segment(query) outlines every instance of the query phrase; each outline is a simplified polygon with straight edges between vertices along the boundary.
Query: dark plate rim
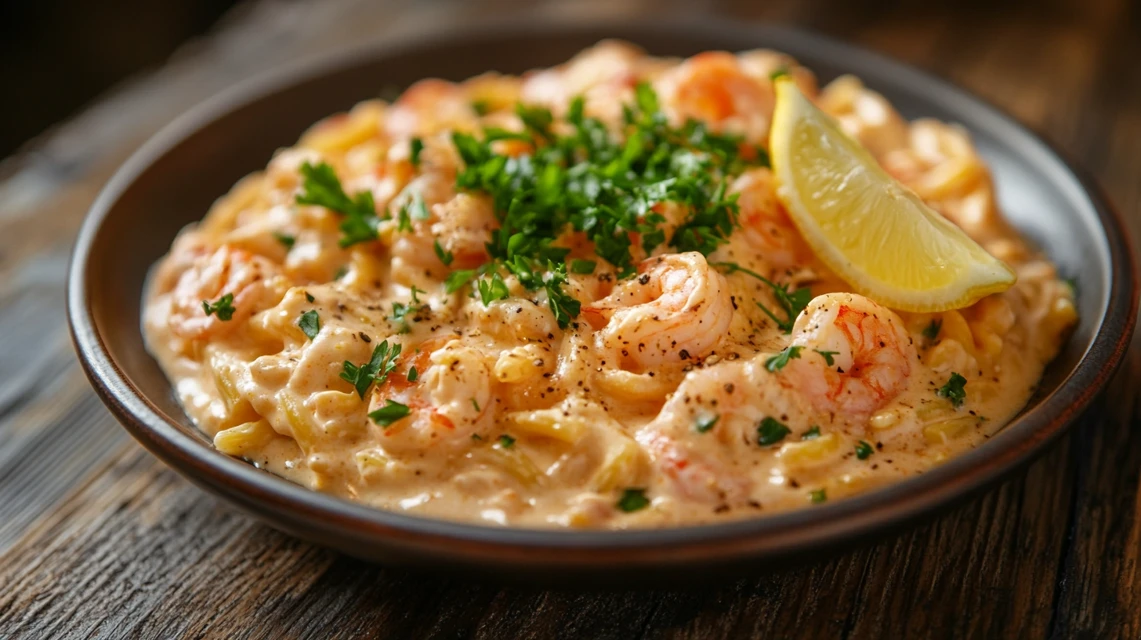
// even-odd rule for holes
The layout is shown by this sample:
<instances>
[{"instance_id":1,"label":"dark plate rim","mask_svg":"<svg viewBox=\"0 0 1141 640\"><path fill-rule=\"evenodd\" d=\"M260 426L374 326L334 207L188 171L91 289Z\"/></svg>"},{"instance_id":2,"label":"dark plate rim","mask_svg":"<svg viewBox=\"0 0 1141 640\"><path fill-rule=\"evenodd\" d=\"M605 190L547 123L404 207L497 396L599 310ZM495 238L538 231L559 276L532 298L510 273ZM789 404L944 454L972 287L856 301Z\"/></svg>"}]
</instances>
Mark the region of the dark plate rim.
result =
<instances>
[{"instance_id":1,"label":"dark plate rim","mask_svg":"<svg viewBox=\"0 0 1141 640\"><path fill-rule=\"evenodd\" d=\"M552 551L543 558L548 566L580 564L585 558L627 564L677 564L791 553L829 545L912 519L969 494L1030 461L1061 434L1101 390L1122 361L1134 329L1138 303L1135 262L1125 226L1096 183L1050 145L1001 110L946 81L876 53L796 28L768 25L744 25L719 18L679 17L655 20L562 22L510 19L372 43L284 67L245 81L188 111L149 140L124 163L95 200L81 228L69 266L67 308L72 338L85 372L102 399L137 440L181 474L272 521L301 517L306 525L294 529L338 534L359 542L398 547L440 557L477 562L482 553L497 563L516 561L534 566L536 549ZM736 39L753 38L776 48L789 41L799 41L855 67L879 66L890 72L891 84L921 86L929 94L1004 130L1020 152L1042 154L1077 184L1097 217L1109 257L1110 285L1091 345L1055 391L1021 415L987 443L924 474L857 496L814 508L718 524L618 531L573 531L491 527L383 511L314 492L216 452L180 430L175 421L142 395L115 363L96 328L87 276L98 229L121 195L146 168L206 124L235 108L286 87L365 59L430 48L445 41L474 40L516 33L519 29L600 34L626 31L731 33Z\"/></svg>"}]
</instances>

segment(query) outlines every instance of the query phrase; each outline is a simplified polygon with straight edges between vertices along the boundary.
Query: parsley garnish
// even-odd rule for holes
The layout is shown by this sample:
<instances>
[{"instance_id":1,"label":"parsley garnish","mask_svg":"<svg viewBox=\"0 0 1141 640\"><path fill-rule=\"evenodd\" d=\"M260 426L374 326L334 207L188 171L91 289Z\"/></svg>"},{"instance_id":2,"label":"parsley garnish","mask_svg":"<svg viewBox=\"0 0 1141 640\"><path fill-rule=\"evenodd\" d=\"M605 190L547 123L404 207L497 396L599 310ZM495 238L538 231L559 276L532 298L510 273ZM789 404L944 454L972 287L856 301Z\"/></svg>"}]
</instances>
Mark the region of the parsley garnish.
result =
<instances>
[{"instance_id":1,"label":"parsley garnish","mask_svg":"<svg viewBox=\"0 0 1141 640\"><path fill-rule=\"evenodd\" d=\"M390 345L386 339L376 346L369 361L359 366L347 361L343 361L343 370L340 377L353 385L362 399L372 383L383 384L389 373L395 369L397 356L400 354L402 346L398 344Z\"/></svg>"},{"instance_id":2,"label":"parsley garnish","mask_svg":"<svg viewBox=\"0 0 1141 640\"><path fill-rule=\"evenodd\" d=\"M572 273L583 275L591 274L595 271L597 263L595 261L579 259L576 259L571 262L570 269Z\"/></svg>"},{"instance_id":3,"label":"parsley garnish","mask_svg":"<svg viewBox=\"0 0 1141 640\"><path fill-rule=\"evenodd\" d=\"M820 427L818 425L814 425L800 437L802 441L807 440L811 440L820 437L821 433Z\"/></svg>"},{"instance_id":4,"label":"parsley garnish","mask_svg":"<svg viewBox=\"0 0 1141 640\"><path fill-rule=\"evenodd\" d=\"M496 272L488 279L480 279L477 284L481 300L485 307L489 306L491 302L505 299L509 297L509 291L507 286L500 274Z\"/></svg>"},{"instance_id":5,"label":"parsley garnish","mask_svg":"<svg viewBox=\"0 0 1141 640\"><path fill-rule=\"evenodd\" d=\"M815 504L823 503L827 501L826 489L818 489L810 492L810 501Z\"/></svg>"},{"instance_id":6,"label":"parsley garnish","mask_svg":"<svg viewBox=\"0 0 1141 640\"><path fill-rule=\"evenodd\" d=\"M765 368L771 372L775 372L785 367L791 359L800 359L800 353L804 348L801 346L790 346L777 354L767 359L764 364Z\"/></svg>"},{"instance_id":7,"label":"parsley garnish","mask_svg":"<svg viewBox=\"0 0 1141 640\"><path fill-rule=\"evenodd\" d=\"M706 415L698 418L695 423L695 430L701 433L705 433L711 430L719 420L720 416L718 415Z\"/></svg>"},{"instance_id":8,"label":"parsley garnish","mask_svg":"<svg viewBox=\"0 0 1141 640\"><path fill-rule=\"evenodd\" d=\"M272 236L288 250L292 248L295 244L296 240L295 236L290 235L280 232L274 232Z\"/></svg>"},{"instance_id":9,"label":"parsley garnish","mask_svg":"<svg viewBox=\"0 0 1141 640\"><path fill-rule=\"evenodd\" d=\"M310 293L306 292L305 291L305 295L307 302L311 303L315 302L315 298Z\"/></svg>"},{"instance_id":10,"label":"parsley garnish","mask_svg":"<svg viewBox=\"0 0 1141 640\"><path fill-rule=\"evenodd\" d=\"M833 356L837 355L840 351L824 351L817 349L813 351L823 357L825 361L828 366L832 366L835 364Z\"/></svg>"},{"instance_id":11,"label":"parsley garnish","mask_svg":"<svg viewBox=\"0 0 1141 640\"><path fill-rule=\"evenodd\" d=\"M478 99L471 102L471 107L476 114L480 116L483 116L491 112L491 107L489 101L482 99Z\"/></svg>"},{"instance_id":12,"label":"parsley garnish","mask_svg":"<svg viewBox=\"0 0 1141 640\"><path fill-rule=\"evenodd\" d=\"M423 141L418 137L413 137L410 141L410 162L413 167L417 169L420 165L420 159L421 153L424 147Z\"/></svg>"},{"instance_id":13,"label":"parsley garnish","mask_svg":"<svg viewBox=\"0 0 1141 640\"><path fill-rule=\"evenodd\" d=\"M303 333L312 341L317 336L320 330L320 322L318 312L314 310L310 310L303 313L298 320L297 324Z\"/></svg>"},{"instance_id":14,"label":"parsley garnish","mask_svg":"<svg viewBox=\"0 0 1141 640\"><path fill-rule=\"evenodd\" d=\"M777 284L756 272L743 267L736 263L730 262L715 262L713 266L724 268L727 275L738 271L759 280L770 287L777 303L784 312L786 319L781 319L762 303L758 302L756 304L767 316L771 318L784 333L791 333L795 320L811 300L812 296L810 289L806 287L789 292L789 284Z\"/></svg>"},{"instance_id":15,"label":"parsley garnish","mask_svg":"<svg viewBox=\"0 0 1141 640\"><path fill-rule=\"evenodd\" d=\"M933 319L928 326L923 329L922 334L928 341L934 341L938 336L940 332L942 324L942 319Z\"/></svg>"},{"instance_id":16,"label":"parsley garnish","mask_svg":"<svg viewBox=\"0 0 1141 640\"><path fill-rule=\"evenodd\" d=\"M627 488L623 492L616 504L617 508L622 511L628 513L638 511L649 506L650 502L646 495L646 489L642 488Z\"/></svg>"},{"instance_id":17,"label":"parsley garnish","mask_svg":"<svg viewBox=\"0 0 1141 640\"><path fill-rule=\"evenodd\" d=\"M445 266L450 266L454 260L454 256L453 252L444 250L437 238L434 242L433 247L436 255Z\"/></svg>"},{"instance_id":18,"label":"parsley garnish","mask_svg":"<svg viewBox=\"0 0 1141 640\"><path fill-rule=\"evenodd\" d=\"M758 438L758 444L762 446L766 446L774 444L781 441L790 433L790 429L782 423L771 417L765 417L761 422L757 428Z\"/></svg>"},{"instance_id":19,"label":"parsley garnish","mask_svg":"<svg viewBox=\"0 0 1141 640\"><path fill-rule=\"evenodd\" d=\"M386 427L403 418L410 415L411 411L408 406L390 399L387 399L384 407L368 413L368 417L381 426Z\"/></svg>"},{"instance_id":20,"label":"parsley garnish","mask_svg":"<svg viewBox=\"0 0 1141 640\"><path fill-rule=\"evenodd\" d=\"M445 291L449 294L454 293L472 281L477 275L477 270L457 270L449 274L445 281Z\"/></svg>"},{"instance_id":21,"label":"parsley garnish","mask_svg":"<svg viewBox=\"0 0 1141 640\"><path fill-rule=\"evenodd\" d=\"M234 295L231 293L226 293L213 303L203 300L202 303L204 311L207 316L213 315L217 315L218 319L224 321L230 321L236 309L233 305Z\"/></svg>"},{"instance_id":22,"label":"parsley garnish","mask_svg":"<svg viewBox=\"0 0 1141 640\"><path fill-rule=\"evenodd\" d=\"M303 177L302 191L296 198L297 204L322 206L345 217L339 226L343 234L338 243L342 248L376 239L376 230L378 222L374 200L371 192L366 190L358 193L351 198L346 194L332 166L324 162L315 166L306 161L299 169Z\"/></svg>"},{"instance_id":23,"label":"parsley garnish","mask_svg":"<svg viewBox=\"0 0 1141 640\"><path fill-rule=\"evenodd\" d=\"M409 368L406 378L410 382L416 382L419 376L419 374L415 366Z\"/></svg>"},{"instance_id":24,"label":"parsley garnish","mask_svg":"<svg viewBox=\"0 0 1141 640\"><path fill-rule=\"evenodd\" d=\"M965 386L967 382L966 378L956 372L952 372L948 382L936 391L937 395L948 399L951 403L953 407L958 408L963 404L966 398Z\"/></svg>"},{"instance_id":25,"label":"parsley garnish","mask_svg":"<svg viewBox=\"0 0 1141 640\"><path fill-rule=\"evenodd\" d=\"M770 81L774 82L778 79L782 77L786 77L790 75L787 66L782 65L770 73Z\"/></svg>"},{"instance_id":26,"label":"parsley garnish","mask_svg":"<svg viewBox=\"0 0 1141 640\"><path fill-rule=\"evenodd\" d=\"M512 448L517 440L511 436L506 434L501 434L498 439L498 443L501 447L506 448Z\"/></svg>"},{"instance_id":27,"label":"parsley garnish","mask_svg":"<svg viewBox=\"0 0 1141 640\"><path fill-rule=\"evenodd\" d=\"M699 123L690 122L679 128L669 125L649 84L641 83L635 88L635 104L626 106L621 140L612 134L600 120L584 116L583 98L575 98L568 110L568 132L555 133L552 113L543 107L516 105L516 113L525 127L522 134L486 127L479 136L455 131L451 139L465 166L457 177L457 188L489 194L500 224L487 246L492 262L481 275L507 269L528 290L544 289L561 328L565 328L579 312L580 303L565 291L568 249L552 244L570 228L587 236L598 256L613 265L620 278L635 274L633 238L637 237L645 254L665 243L679 251L699 251L707 255L726 241L737 223L736 197L726 193L726 178L744 163L740 138L712 133ZM688 215L669 237L662 226L666 219L653 208L664 201L684 205ZM529 141L533 150L513 157L494 152L491 142L511 138ZM573 273L587 273L587 261L576 261L569 267ZM475 276L453 275L456 290Z\"/></svg>"},{"instance_id":28,"label":"parsley garnish","mask_svg":"<svg viewBox=\"0 0 1141 640\"><path fill-rule=\"evenodd\" d=\"M874 452L874 448L867 441L860 440L855 447L856 455L859 460L864 460L871 456Z\"/></svg>"}]
</instances>

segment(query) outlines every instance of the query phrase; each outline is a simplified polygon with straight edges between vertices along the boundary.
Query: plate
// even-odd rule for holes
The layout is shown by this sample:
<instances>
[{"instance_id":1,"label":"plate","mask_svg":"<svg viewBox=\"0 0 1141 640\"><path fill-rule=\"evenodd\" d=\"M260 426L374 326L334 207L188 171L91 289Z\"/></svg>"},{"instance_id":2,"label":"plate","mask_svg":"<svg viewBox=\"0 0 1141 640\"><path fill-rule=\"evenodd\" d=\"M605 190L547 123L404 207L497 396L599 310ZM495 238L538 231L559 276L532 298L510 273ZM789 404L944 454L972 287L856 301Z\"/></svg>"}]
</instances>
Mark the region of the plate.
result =
<instances>
[{"instance_id":1,"label":"plate","mask_svg":"<svg viewBox=\"0 0 1141 640\"><path fill-rule=\"evenodd\" d=\"M86 373L106 405L143 446L193 482L281 530L358 557L394 565L541 582L645 582L659 579L741 573L856 543L954 503L1028 462L1064 431L1097 394L1120 363L1133 329L1138 300L1134 263L1123 226L1097 187L1049 146L996 109L945 82L878 55L816 35L787 28L692 18L649 22L570 24L529 21L502 22L403 40L389 40L254 79L192 110L153 138L122 167L95 201L79 235L69 272L68 309L73 339ZM1024 411L984 445L924 474L866 494L801 511L711 525L637 531L573 531L503 528L444 521L377 510L311 491L219 453L182 412L163 373L144 348L139 319L144 278L184 225L201 219L213 201L244 175L264 167L276 148L292 145L309 124L391 87L401 88L428 75L458 80L489 70L516 73L561 62L608 36L629 40L658 55L688 55L710 49L742 50L766 46L789 53L826 80L852 72L889 99L907 119L927 116L964 124L994 172L1002 207L1015 225L1042 248L1076 284L1081 323Z\"/></svg>"}]
</instances>

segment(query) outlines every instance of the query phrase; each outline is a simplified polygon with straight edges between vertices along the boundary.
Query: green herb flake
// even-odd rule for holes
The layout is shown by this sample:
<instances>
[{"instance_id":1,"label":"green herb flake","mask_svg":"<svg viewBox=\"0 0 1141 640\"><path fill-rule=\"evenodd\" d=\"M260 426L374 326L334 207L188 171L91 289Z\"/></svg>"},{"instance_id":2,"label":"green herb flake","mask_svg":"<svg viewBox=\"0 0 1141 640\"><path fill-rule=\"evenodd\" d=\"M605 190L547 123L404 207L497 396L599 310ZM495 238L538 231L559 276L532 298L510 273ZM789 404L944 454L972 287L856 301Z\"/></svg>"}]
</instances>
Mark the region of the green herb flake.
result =
<instances>
[{"instance_id":1,"label":"green herb flake","mask_svg":"<svg viewBox=\"0 0 1141 640\"><path fill-rule=\"evenodd\" d=\"M419 374L417 368L413 366L409 368L406 378L410 382L415 382L419 379Z\"/></svg>"},{"instance_id":2,"label":"green herb flake","mask_svg":"<svg viewBox=\"0 0 1141 640\"><path fill-rule=\"evenodd\" d=\"M695 423L695 430L700 433L705 433L711 430L716 425L720 418L720 415L705 415L698 418Z\"/></svg>"},{"instance_id":3,"label":"green herb flake","mask_svg":"<svg viewBox=\"0 0 1141 640\"><path fill-rule=\"evenodd\" d=\"M963 404L966 398L965 386L967 382L966 378L956 372L952 372L948 382L934 392L939 396L949 400L954 408L958 408Z\"/></svg>"},{"instance_id":4,"label":"green herb flake","mask_svg":"<svg viewBox=\"0 0 1141 640\"><path fill-rule=\"evenodd\" d=\"M813 351L823 357L825 361L827 366L834 366L835 363L834 358L835 355L839 354L839 351L831 351L815 349Z\"/></svg>"},{"instance_id":5,"label":"green herb flake","mask_svg":"<svg viewBox=\"0 0 1141 640\"><path fill-rule=\"evenodd\" d=\"M801 346L790 346L777 354L767 359L764 364L765 368L771 372L775 372L784 368L791 359L800 359L800 353L804 348Z\"/></svg>"},{"instance_id":6,"label":"green herb flake","mask_svg":"<svg viewBox=\"0 0 1141 640\"><path fill-rule=\"evenodd\" d=\"M410 155L409 157L411 165L415 168L419 168L420 164L420 159L424 146L422 139L418 137L413 137L410 141Z\"/></svg>"},{"instance_id":7,"label":"green herb flake","mask_svg":"<svg viewBox=\"0 0 1141 640\"><path fill-rule=\"evenodd\" d=\"M775 444L781 441L790 433L790 429L782 423L771 417L765 417L761 422L757 428L758 438L758 444L762 446L767 446Z\"/></svg>"},{"instance_id":8,"label":"green herb flake","mask_svg":"<svg viewBox=\"0 0 1141 640\"><path fill-rule=\"evenodd\" d=\"M482 99L478 99L473 101L469 104L474 112L481 117L486 115L491 112L491 106L488 100Z\"/></svg>"},{"instance_id":9,"label":"green herb flake","mask_svg":"<svg viewBox=\"0 0 1141 640\"><path fill-rule=\"evenodd\" d=\"M295 244L296 240L295 236L279 232L274 232L273 237L288 250L292 248Z\"/></svg>"},{"instance_id":10,"label":"green herb flake","mask_svg":"<svg viewBox=\"0 0 1141 640\"><path fill-rule=\"evenodd\" d=\"M342 248L376 239L376 230L379 220L376 216L375 203L371 191L362 191L351 197L346 194L332 166L324 162L314 165L306 162L299 168L303 178L302 191L296 198L297 204L321 206L343 216L340 228L343 234L338 243Z\"/></svg>"},{"instance_id":11,"label":"green herb flake","mask_svg":"<svg viewBox=\"0 0 1141 640\"><path fill-rule=\"evenodd\" d=\"M320 330L320 322L317 310L310 310L303 313L298 320L297 324L303 333L311 340L315 339Z\"/></svg>"},{"instance_id":12,"label":"green herb flake","mask_svg":"<svg viewBox=\"0 0 1141 640\"><path fill-rule=\"evenodd\" d=\"M485 308L492 302L509 298L509 291L507 286L501 275L498 272L493 274L489 279L481 279L477 282L480 298Z\"/></svg>"},{"instance_id":13,"label":"green herb flake","mask_svg":"<svg viewBox=\"0 0 1141 640\"><path fill-rule=\"evenodd\" d=\"M871 456L874 452L873 446L866 441L860 440L855 447L856 455L859 460L864 460Z\"/></svg>"},{"instance_id":14,"label":"green herb flake","mask_svg":"<svg viewBox=\"0 0 1141 640\"><path fill-rule=\"evenodd\" d=\"M579 259L576 259L571 262L570 271L573 273L581 275L588 275L594 273L597 265L596 261Z\"/></svg>"},{"instance_id":15,"label":"green herb flake","mask_svg":"<svg viewBox=\"0 0 1141 640\"><path fill-rule=\"evenodd\" d=\"M343 265L335 271L333 278L335 280L340 280L347 275L349 269L347 265Z\"/></svg>"},{"instance_id":16,"label":"green herb flake","mask_svg":"<svg viewBox=\"0 0 1141 640\"><path fill-rule=\"evenodd\" d=\"M769 77L771 82L776 82L779 78L784 77L789 77L790 73L787 66L782 65L770 73Z\"/></svg>"},{"instance_id":17,"label":"green herb flake","mask_svg":"<svg viewBox=\"0 0 1141 640\"><path fill-rule=\"evenodd\" d=\"M204 311L207 316L216 315L220 321L230 321L236 309L233 305L234 297L233 293L226 293L213 303L203 300L202 303Z\"/></svg>"},{"instance_id":18,"label":"green herb flake","mask_svg":"<svg viewBox=\"0 0 1141 640\"><path fill-rule=\"evenodd\" d=\"M305 293L306 300L310 303L314 303L315 302L315 298L310 293L306 292Z\"/></svg>"},{"instance_id":19,"label":"green herb flake","mask_svg":"<svg viewBox=\"0 0 1141 640\"><path fill-rule=\"evenodd\" d=\"M650 506L650 500L646 495L646 488L627 488L623 492L616 504L617 508L626 513L636 512Z\"/></svg>"},{"instance_id":20,"label":"green herb flake","mask_svg":"<svg viewBox=\"0 0 1141 640\"><path fill-rule=\"evenodd\" d=\"M480 412L481 408L479 404L473 396L470 400L470 401L473 407L476 412Z\"/></svg>"},{"instance_id":21,"label":"green herb flake","mask_svg":"<svg viewBox=\"0 0 1141 640\"><path fill-rule=\"evenodd\" d=\"M437 238L434 242L434 252L441 262L446 266L450 266L454 259L454 253L450 251L445 251Z\"/></svg>"},{"instance_id":22,"label":"green herb flake","mask_svg":"<svg viewBox=\"0 0 1141 640\"><path fill-rule=\"evenodd\" d=\"M508 449L513 447L516 442L515 438L511 436L506 434L501 434L497 440L498 444L503 448Z\"/></svg>"},{"instance_id":23,"label":"green herb flake","mask_svg":"<svg viewBox=\"0 0 1141 640\"><path fill-rule=\"evenodd\" d=\"M445 281L445 289L446 293L451 294L459 290L471 282L477 275L477 270L457 270L449 274Z\"/></svg>"},{"instance_id":24,"label":"green herb flake","mask_svg":"<svg viewBox=\"0 0 1141 640\"><path fill-rule=\"evenodd\" d=\"M382 427L386 427L401 419L410 415L411 411L407 405L388 399L385 406L367 414L369 418Z\"/></svg>"},{"instance_id":25,"label":"green herb flake","mask_svg":"<svg viewBox=\"0 0 1141 640\"><path fill-rule=\"evenodd\" d=\"M810 492L809 496L810 502L814 504L818 504L823 503L827 501L827 495L825 489L819 489Z\"/></svg>"},{"instance_id":26,"label":"green herb flake","mask_svg":"<svg viewBox=\"0 0 1141 640\"><path fill-rule=\"evenodd\" d=\"M941 330L942 324L942 319L934 319L923 329L922 333L923 337L930 341L936 340Z\"/></svg>"},{"instance_id":27,"label":"green herb flake","mask_svg":"<svg viewBox=\"0 0 1141 640\"><path fill-rule=\"evenodd\" d=\"M397 357L400 353L402 348L401 344L395 344L390 347L389 342L385 340L376 346L369 361L359 366L347 361L343 361L343 370L339 376L353 385L362 400L369 388L374 382L379 385L384 383L389 373L395 369Z\"/></svg>"},{"instance_id":28,"label":"green herb flake","mask_svg":"<svg viewBox=\"0 0 1141 640\"><path fill-rule=\"evenodd\" d=\"M728 274L740 272L759 280L771 288L776 303L784 313L785 318L780 318L771 310L759 301L755 304L786 334L791 333L795 320L805 308L812 298L811 290L807 287L789 291L790 284L778 284L754 271L743 267L733 262L713 262L713 266L721 268Z\"/></svg>"},{"instance_id":29,"label":"green herb flake","mask_svg":"<svg viewBox=\"0 0 1141 640\"><path fill-rule=\"evenodd\" d=\"M478 442L484 440L483 436L479 434L472 434L471 439Z\"/></svg>"},{"instance_id":30,"label":"green herb flake","mask_svg":"<svg viewBox=\"0 0 1141 640\"><path fill-rule=\"evenodd\" d=\"M807 431L801 435L801 441L811 440L815 439L821 436L821 431L819 425L814 425Z\"/></svg>"}]
</instances>

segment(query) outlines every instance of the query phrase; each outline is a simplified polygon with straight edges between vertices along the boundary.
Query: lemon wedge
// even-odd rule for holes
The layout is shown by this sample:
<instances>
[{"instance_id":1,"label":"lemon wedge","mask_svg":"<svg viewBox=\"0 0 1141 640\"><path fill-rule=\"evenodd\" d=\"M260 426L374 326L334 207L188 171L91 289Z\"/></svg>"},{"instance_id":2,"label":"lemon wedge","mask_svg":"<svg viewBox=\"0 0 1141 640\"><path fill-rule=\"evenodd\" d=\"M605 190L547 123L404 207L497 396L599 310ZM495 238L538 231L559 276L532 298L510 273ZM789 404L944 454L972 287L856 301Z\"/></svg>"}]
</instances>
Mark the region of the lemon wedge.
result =
<instances>
[{"instance_id":1,"label":"lemon wedge","mask_svg":"<svg viewBox=\"0 0 1141 640\"><path fill-rule=\"evenodd\" d=\"M993 257L962 231L885 172L865 148L842 132L832 120L809 101L791 80L779 79L776 86L777 97L770 139L770 154L775 175L780 185L778 194L804 238L819 258L858 292L894 309L919 312L933 312L968 306L984 296L1008 289L1017 279L1008 265Z\"/></svg>"}]
</instances>

